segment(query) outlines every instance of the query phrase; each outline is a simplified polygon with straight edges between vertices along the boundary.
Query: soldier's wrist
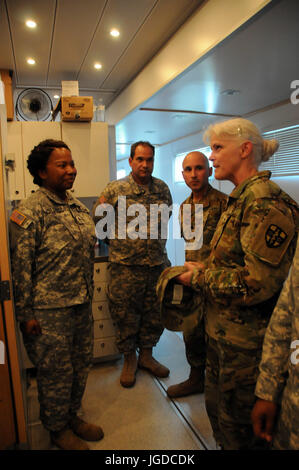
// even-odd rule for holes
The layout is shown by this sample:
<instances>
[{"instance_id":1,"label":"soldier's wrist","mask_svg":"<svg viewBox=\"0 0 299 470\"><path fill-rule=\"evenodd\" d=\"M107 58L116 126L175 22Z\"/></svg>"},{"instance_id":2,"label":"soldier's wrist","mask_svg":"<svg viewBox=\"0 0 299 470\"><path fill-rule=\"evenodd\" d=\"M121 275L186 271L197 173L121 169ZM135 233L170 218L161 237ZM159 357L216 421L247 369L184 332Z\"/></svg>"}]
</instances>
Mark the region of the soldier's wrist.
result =
<instances>
[{"instance_id":1,"label":"soldier's wrist","mask_svg":"<svg viewBox=\"0 0 299 470\"><path fill-rule=\"evenodd\" d=\"M202 269L196 268L195 268L192 273L191 282L191 287L195 290L197 291L201 291L203 289L204 285L204 272Z\"/></svg>"}]
</instances>

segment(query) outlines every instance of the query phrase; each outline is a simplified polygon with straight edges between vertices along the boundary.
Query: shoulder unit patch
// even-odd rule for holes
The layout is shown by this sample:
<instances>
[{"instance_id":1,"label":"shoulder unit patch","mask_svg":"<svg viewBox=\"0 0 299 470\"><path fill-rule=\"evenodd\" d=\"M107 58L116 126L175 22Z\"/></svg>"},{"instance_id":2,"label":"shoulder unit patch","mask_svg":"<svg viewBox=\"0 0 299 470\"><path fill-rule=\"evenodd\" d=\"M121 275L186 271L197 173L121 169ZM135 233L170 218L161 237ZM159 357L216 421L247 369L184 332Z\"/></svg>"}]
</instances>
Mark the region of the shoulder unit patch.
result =
<instances>
[{"instance_id":1,"label":"shoulder unit patch","mask_svg":"<svg viewBox=\"0 0 299 470\"><path fill-rule=\"evenodd\" d=\"M287 238L287 234L278 226L274 224L270 224L265 234L266 245L270 248L277 248L281 246Z\"/></svg>"}]
</instances>

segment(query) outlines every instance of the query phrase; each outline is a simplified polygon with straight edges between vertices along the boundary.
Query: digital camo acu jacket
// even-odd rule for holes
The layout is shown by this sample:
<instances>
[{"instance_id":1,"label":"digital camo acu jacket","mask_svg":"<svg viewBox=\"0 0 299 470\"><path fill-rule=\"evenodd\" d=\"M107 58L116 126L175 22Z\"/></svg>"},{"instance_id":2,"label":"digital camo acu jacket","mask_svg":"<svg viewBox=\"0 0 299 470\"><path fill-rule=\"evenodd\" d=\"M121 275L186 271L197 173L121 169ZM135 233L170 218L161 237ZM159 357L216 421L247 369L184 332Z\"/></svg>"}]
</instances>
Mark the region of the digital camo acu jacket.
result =
<instances>
[{"instance_id":1,"label":"digital camo acu jacket","mask_svg":"<svg viewBox=\"0 0 299 470\"><path fill-rule=\"evenodd\" d=\"M289 409L294 410L293 417L297 416L298 424L297 430L298 442L299 444L299 244L298 242L296 252L290 274L285 283L277 304L270 320L266 333L263 346L263 353L260 365L260 373L256 387L256 395L262 399L278 403L281 401L283 391L283 400L287 400Z\"/></svg>"},{"instance_id":2,"label":"digital camo acu jacket","mask_svg":"<svg viewBox=\"0 0 299 470\"><path fill-rule=\"evenodd\" d=\"M202 204L203 208L203 219L202 228L203 232L202 243L202 247L198 250L185 250L185 257L186 261L199 261L204 262L208 257L210 253L211 247L210 243L214 234L219 219L226 206L228 197L221 192L215 189L209 184L207 188L207 191L202 199L198 204ZM195 225L195 205L193 201L193 196L192 194L180 205L180 220L182 237L184 235L183 222L183 211L184 205L191 204L191 230L194 231Z\"/></svg>"},{"instance_id":3,"label":"digital camo acu jacket","mask_svg":"<svg viewBox=\"0 0 299 470\"><path fill-rule=\"evenodd\" d=\"M91 300L93 292L93 266L95 235L94 224L86 207L68 193L67 201L63 201L50 191L40 187L32 196L21 202L17 209L11 214L10 225L11 255L16 314L19 321L26 321L33 318L32 309L60 308L84 303Z\"/></svg>"},{"instance_id":4,"label":"digital camo acu jacket","mask_svg":"<svg viewBox=\"0 0 299 470\"><path fill-rule=\"evenodd\" d=\"M250 349L261 347L266 328L284 281L287 276L295 250L298 225L298 208L296 203L274 183L269 180L271 173L265 170L246 180L234 189L229 198L227 210L222 214L211 243L212 249L205 272L194 270L192 281L193 288L201 292L205 300L206 324L208 334L215 339Z\"/></svg>"},{"instance_id":5,"label":"digital camo acu jacket","mask_svg":"<svg viewBox=\"0 0 299 470\"><path fill-rule=\"evenodd\" d=\"M299 446L299 242L297 248L290 274L285 284L271 318L267 329L263 346L263 353L260 365L260 370L255 393L259 398L281 404L277 426L274 438L274 448L298 450Z\"/></svg>"},{"instance_id":6,"label":"digital camo acu jacket","mask_svg":"<svg viewBox=\"0 0 299 470\"><path fill-rule=\"evenodd\" d=\"M152 176L149 188L145 188L137 184L130 173L127 177L110 183L105 188L100 197L104 197L107 204L110 204L114 209L115 219L115 238L109 240L109 260L112 262L129 265L145 265L154 266L169 263L165 247L167 239L167 223L163 225L166 230L166 237L161 238L161 218L159 213L158 222L158 235L155 239L150 237L151 205L158 205L165 204L170 210L172 205L172 198L168 186L161 180ZM145 227L143 231L140 227L135 227L133 223L137 216L139 217L138 213L130 213L129 208L134 204L141 205L145 210L145 218L140 217L141 225ZM126 233L123 238L118 238L119 217ZM119 196L125 197L125 211L120 214L119 205ZM130 237L134 237L134 231L138 232L139 229L139 235L134 239ZM154 218L152 218L152 226L155 226ZM95 217L96 224L100 219ZM140 214L144 213L141 208Z\"/></svg>"}]
</instances>

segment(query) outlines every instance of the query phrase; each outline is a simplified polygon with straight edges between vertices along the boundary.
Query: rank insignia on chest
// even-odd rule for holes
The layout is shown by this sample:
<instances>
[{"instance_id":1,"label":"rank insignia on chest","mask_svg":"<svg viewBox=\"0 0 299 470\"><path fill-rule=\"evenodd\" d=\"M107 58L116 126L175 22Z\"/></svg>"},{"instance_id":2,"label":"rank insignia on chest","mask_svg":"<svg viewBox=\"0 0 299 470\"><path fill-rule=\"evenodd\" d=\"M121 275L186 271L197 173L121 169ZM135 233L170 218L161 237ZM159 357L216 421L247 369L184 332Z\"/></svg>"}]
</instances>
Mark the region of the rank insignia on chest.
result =
<instances>
[{"instance_id":1,"label":"rank insignia on chest","mask_svg":"<svg viewBox=\"0 0 299 470\"><path fill-rule=\"evenodd\" d=\"M281 246L287 238L287 234L278 226L274 224L271 224L268 228L265 235L266 245L270 248L276 248Z\"/></svg>"}]
</instances>

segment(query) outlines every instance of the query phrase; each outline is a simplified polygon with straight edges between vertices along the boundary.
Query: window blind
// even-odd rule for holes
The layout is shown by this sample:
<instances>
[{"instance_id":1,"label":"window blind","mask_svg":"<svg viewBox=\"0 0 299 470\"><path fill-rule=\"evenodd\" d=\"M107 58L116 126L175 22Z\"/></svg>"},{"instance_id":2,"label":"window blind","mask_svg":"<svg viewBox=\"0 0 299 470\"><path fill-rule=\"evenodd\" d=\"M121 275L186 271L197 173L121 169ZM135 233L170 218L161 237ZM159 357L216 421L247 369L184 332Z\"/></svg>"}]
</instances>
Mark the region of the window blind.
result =
<instances>
[{"instance_id":1,"label":"window blind","mask_svg":"<svg viewBox=\"0 0 299 470\"><path fill-rule=\"evenodd\" d=\"M299 175L299 126L292 126L292 127L271 131L263 134L263 139L277 139L280 145L278 149L272 157L266 162L262 162L259 167L259 171L268 170L272 171L272 176L284 176Z\"/></svg>"}]
</instances>

